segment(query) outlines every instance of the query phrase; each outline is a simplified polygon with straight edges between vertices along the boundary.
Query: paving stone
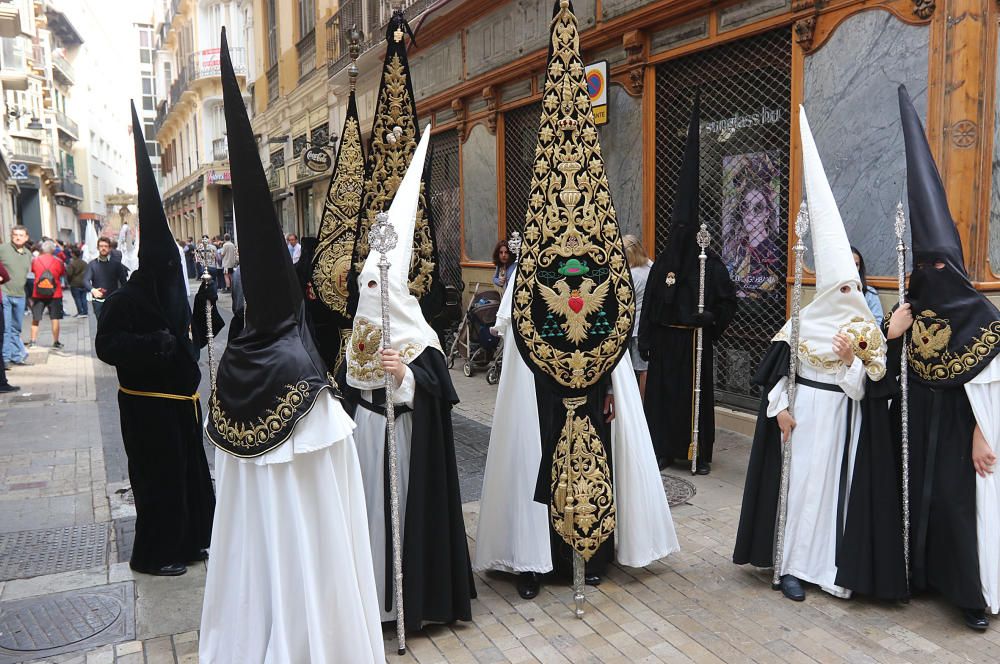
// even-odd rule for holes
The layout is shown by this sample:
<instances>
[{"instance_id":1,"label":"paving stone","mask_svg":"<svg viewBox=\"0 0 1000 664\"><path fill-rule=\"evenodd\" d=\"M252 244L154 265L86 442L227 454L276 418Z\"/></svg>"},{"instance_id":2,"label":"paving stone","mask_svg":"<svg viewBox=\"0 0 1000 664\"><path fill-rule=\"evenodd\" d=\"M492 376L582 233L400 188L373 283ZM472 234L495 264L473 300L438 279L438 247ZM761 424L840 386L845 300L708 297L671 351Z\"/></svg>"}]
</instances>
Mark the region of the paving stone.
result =
<instances>
[{"instance_id":1,"label":"paving stone","mask_svg":"<svg viewBox=\"0 0 1000 664\"><path fill-rule=\"evenodd\" d=\"M107 524L92 524L88 525L0 534L0 578L5 580L32 577L106 565L108 557L109 541Z\"/></svg>"}]
</instances>

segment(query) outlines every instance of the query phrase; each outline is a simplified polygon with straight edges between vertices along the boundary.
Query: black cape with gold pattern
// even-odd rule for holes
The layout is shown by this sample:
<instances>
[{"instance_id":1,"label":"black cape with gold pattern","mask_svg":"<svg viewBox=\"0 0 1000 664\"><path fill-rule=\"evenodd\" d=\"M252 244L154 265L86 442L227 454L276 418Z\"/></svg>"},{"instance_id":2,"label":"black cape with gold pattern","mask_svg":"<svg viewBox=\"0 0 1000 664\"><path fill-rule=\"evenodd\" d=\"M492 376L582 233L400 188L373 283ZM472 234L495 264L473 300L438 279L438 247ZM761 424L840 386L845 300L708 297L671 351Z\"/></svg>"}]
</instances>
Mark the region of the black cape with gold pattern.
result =
<instances>
[{"instance_id":1,"label":"black cape with gold pattern","mask_svg":"<svg viewBox=\"0 0 1000 664\"><path fill-rule=\"evenodd\" d=\"M899 87L899 100L906 151L908 199L910 214L914 266L910 279L908 296L915 320L911 331L908 355L912 377L936 389L963 385L985 368L1000 351L1000 312L971 282L965 267L961 241L950 212L944 188L921 123L904 86ZM945 265L939 271L934 266L938 261Z\"/></svg>"},{"instance_id":2,"label":"black cape with gold pattern","mask_svg":"<svg viewBox=\"0 0 1000 664\"><path fill-rule=\"evenodd\" d=\"M240 270L245 300L245 325L236 337L230 340L219 364L216 390L210 401L207 433L213 444L236 457L258 457L286 442L297 422L310 411L318 395L329 387L326 370L306 322L303 296L276 216L242 96L233 68L224 29L221 52L221 73L232 174L235 216L240 246Z\"/></svg>"},{"instance_id":3,"label":"black cape with gold pattern","mask_svg":"<svg viewBox=\"0 0 1000 664\"><path fill-rule=\"evenodd\" d=\"M312 283L317 298L330 313L328 325L324 325L322 331L317 321L317 342L323 355L328 361L332 374L336 376L343 353L343 330L349 335L352 328L352 313L348 307L351 261L364 187L364 155L355 92L351 89L340 142L324 206L324 210L318 234L318 246L312 262ZM329 358L337 358L336 362L330 362Z\"/></svg>"},{"instance_id":4,"label":"black cape with gold pattern","mask_svg":"<svg viewBox=\"0 0 1000 664\"><path fill-rule=\"evenodd\" d=\"M551 473L550 482L550 514L554 530L587 561L614 532L615 516L607 436L601 436L603 394L595 396L623 355L632 330L634 315L634 292L608 184L581 59L577 21L568 0L555 2L539 132L520 263L514 287L512 316L517 346L527 365L534 371L539 390L558 394L567 413L554 450ZM543 449L553 443L543 439Z\"/></svg>"},{"instance_id":5,"label":"black cape with gold pattern","mask_svg":"<svg viewBox=\"0 0 1000 664\"><path fill-rule=\"evenodd\" d=\"M357 305L356 280L369 253L368 235L378 213L387 211L415 152L420 136L416 106L406 51L405 34L412 33L402 13L397 11L390 20L386 30L387 48L367 155L364 190L355 239L351 273L349 277L351 292L349 308L353 315ZM438 254L430 201L429 171L425 170L417 213L409 278L410 291L419 299L424 317L430 322L439 315L444 305L444 289L439 277Z\"/></svg>"}]
</instances>

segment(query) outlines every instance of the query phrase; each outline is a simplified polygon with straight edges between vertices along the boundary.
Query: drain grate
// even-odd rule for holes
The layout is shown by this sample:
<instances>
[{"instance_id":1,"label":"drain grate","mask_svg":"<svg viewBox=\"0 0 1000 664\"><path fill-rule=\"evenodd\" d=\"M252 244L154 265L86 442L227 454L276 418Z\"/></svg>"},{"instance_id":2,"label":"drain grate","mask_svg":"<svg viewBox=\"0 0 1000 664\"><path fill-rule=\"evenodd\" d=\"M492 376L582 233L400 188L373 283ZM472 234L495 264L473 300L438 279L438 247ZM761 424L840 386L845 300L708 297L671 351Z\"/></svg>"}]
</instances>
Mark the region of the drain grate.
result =
<instances>
[{"instance_id":1,"label":"drain grate","mask_svg":"<svg viewBox=\"0 0 1000 664\"><path fill-rule=\"evenodd\" d=\"M106 565L108 559L109 537L108 524L101 523L42 530L24 531L0 534L0 580L26 578Z\"/></svg>"},{"instance_id":2,"label":"drain grate","mask_svg":"<svg viewBox=\"0 0 1000 664\"><path fill-rule=\"evenodd\" d=\"M135 638L134 585L132 581L107 586L66 592L4 603L0 603L0 664L8 664L90 648Z\"/></svg>"},{"instance_id":3,"label":"drain grate","mask_svg":"<svg viewBox=\"0 0 1000 664\"><path fill-rule=\"evenodd\" d=\"M664 488L666 491L670 507L675 507L685 503L693 497L696 493L696 486L691 482L682 478L667 474L662 475Z\"/></svg>"}]
</instances>

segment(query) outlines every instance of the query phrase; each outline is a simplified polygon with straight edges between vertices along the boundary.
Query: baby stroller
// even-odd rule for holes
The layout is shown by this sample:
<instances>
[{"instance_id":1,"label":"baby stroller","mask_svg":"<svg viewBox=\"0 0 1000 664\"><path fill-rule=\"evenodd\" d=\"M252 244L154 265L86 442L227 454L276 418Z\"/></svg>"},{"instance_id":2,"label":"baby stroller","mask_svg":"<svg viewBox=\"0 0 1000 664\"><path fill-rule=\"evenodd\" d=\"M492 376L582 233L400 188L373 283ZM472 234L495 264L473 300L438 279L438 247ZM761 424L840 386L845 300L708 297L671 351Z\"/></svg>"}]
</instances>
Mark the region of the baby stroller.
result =
<instances>
[{"instance_id":1,"label":"baby stroller","mask_svg":"<svg viewBox=\"0 0 1000 664\"><path fill-rule=\"evenodd\" d=\"M464 329L459 331L459 337L464 333L468 354L463 367L463 374L469 378L478 370L487 369L487 383L496 384L499 380L501 338L493 334L491 330L495 325L502 295L496 291L490 290L476 293L472 299L463 325ZM450 359L453 363L454 355Z\"/></svg>"}]
</instances>

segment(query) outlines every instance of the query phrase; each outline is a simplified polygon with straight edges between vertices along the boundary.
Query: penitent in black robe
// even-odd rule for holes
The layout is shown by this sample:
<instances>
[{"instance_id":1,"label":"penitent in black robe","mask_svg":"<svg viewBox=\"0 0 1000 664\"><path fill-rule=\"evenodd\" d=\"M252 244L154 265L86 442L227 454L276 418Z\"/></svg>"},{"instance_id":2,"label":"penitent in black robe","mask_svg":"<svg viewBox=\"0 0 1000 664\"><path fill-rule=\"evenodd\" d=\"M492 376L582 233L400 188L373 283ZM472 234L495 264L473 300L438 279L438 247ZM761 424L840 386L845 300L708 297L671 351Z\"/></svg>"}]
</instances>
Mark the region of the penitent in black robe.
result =
<instances>
[{"instance_id":1,"label":"penitent in black robe","mask_svg":"<svg viewBox=\"0 0 1000 664\"><path fill-rule=\"evenodd\" d=\"M414 374L415 388L412 411L397 406L395 411L397 418L405 412L412 412L412 423L403 545L404 611L407 631L417 631L426 623L448 623L471 620L471 600L476 594L463 516L451 415L452 406L459 402L441 352L429 347L407 365ZM363 400L362 392L346 383L346 367L337 378L344 390L345 408L353 417L358 408L366 408L384 415L385 391L372 391L373 404ZM386 597L378 599L388 609L392 606L391 537L388 490L389 484L385 481L386 577ZM388 478L388 454L385 454L385 477Z\"/></svg>"},{"instance_id":2,"label":"penitent in black robe","mask_svg":"<svg viewBox=\"0 0 1000 664\"><path fill-rule=\"evenodd\" d=\"M901 473L897 458L899 439L892 434L889 400L898 394L898 385L890 373L879 382L866 379L865 396L861 403L862 421L847 506L845 525L837 556L837 584L858 593L888 600L902 599L908 596L903 552L900 486ZM733 558L734 563L767 568L773 566L773 551L781 467L781 435L776 418L767 417L768 395L781 378L788 375L789 347L786 342L774 342L759 367L753 382L761 387L763 394L747 471L742 507ZM887 365L899 367L900 342L889 343Z\"/></svg>"},{"instance_id":3,"label":"penitent in black robe","mask_svg":"<svg viewBox=\"0 0 1000 664\"><path fill-rule=\"evenodd\" d=\"M186 563L199 559L201 551L209 547L215 504L215 497L203 442L201 405L196 401L130 395L120 391L118 396L123 440L128 460L128 470L137 513L134 544L130 564L136 571L149 572L169 564ZM104 362L116 367L120 386L130 390L188 396L196 394L201 376L193 346L188 338L174 336L175 344L172 353L162 355L154 334L169 329L167 321L150 300L149 291L140 285L137 272L130 281L108 299L104 306L95 341L96 354Z\"/></svg>"},{"instance_id":4,"label":"penitent in black robe","mask_svg":"<svg viewBox=\"0 0 1000 664\"><path fill-rule=\"evenodd\" d=\"M976 421L963 385L938 389L932 388L915 379L912 373L909 383L909 414L911 543L911 572L913 588L917 590L936 590L961 609L982 609L986 607L982 591L978 553L976 491L976 476L972 460L972 442Z\"/></svg>"},{"instance_id":5,"label":"penitent in black robe","mask_svg":"<svg viewBox=\"0 0 1000 664\"><path fill-rule=\"evenodd\" d=\"M676 276L677 282L672 287L662 283L665 277L654 267L649 276L639 327L639 349L649 348L650 354L644 405L647 422L658 459L687 459L693 434L698 296L698 274ZM736 313L738 300L726 267L714 253L706 262L705 311L711 314L711 323L704 327L701 379L701 392L698 460L711 463L715 438L714 385L714 344L723 334ZM674 291L669 302L663 298L669 289Z\"/></svg>"}]
</instances>

